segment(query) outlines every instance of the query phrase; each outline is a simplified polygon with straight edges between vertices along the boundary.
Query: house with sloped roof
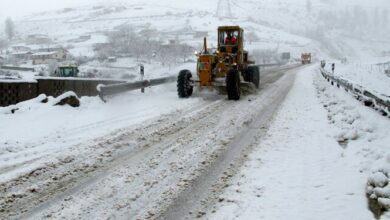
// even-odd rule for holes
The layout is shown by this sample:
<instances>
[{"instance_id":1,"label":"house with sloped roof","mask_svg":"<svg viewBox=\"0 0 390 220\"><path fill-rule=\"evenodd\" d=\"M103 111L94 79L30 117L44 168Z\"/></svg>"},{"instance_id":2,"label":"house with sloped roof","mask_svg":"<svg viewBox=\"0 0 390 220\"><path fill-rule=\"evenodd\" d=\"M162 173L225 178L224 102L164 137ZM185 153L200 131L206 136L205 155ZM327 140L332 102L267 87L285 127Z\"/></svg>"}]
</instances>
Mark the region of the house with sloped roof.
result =
<instances>
[{"instance_id":1,"label":"house with sloped roof","mask_svg":"<svg viewBox=\"0 0 390 220\"><path fill-rule=\"evenodd\" d=\"M27 36L26 40L25 40L27 44L48 44L52 43L52 41L47 35L39 34L35 34Z\"/></svg>"},{"instance_id":2,"label":"house with sloped roof","mask_svg":"<svg viewBox=\"0 0 390 220\"><path fill-rule=\"evenodd\" d=\"M30 59L30 58L33 53L29 51L24 51L20 52L15 52L11 54L11 57L18 60L26 60Z\"/></svg>"},{"instance_id":3,"label":"house with sloped roof","mask_svg":"<svg viewBox=\"0 0 390 220\"><path fill-rule=\"evenodd\" d=\"M24 52L31 51L31 48L23 45L14 45L13 47L12 45L12 50L15 52Z\"/></svg>"},{"instance_id":4,"label":"house with sloped roof","mask_svg":"<svg viewBox=\"0 0 390 220\"><path fill-rule=\"evenodd\" d=\"M46 48L44 49L39 49L37 53L32 54L31 58L32 58L33 65L43 64L47 64L53 61L64 61L67 57L69 52L65 49L61 48Z\"/></svg>"}]
</instances>

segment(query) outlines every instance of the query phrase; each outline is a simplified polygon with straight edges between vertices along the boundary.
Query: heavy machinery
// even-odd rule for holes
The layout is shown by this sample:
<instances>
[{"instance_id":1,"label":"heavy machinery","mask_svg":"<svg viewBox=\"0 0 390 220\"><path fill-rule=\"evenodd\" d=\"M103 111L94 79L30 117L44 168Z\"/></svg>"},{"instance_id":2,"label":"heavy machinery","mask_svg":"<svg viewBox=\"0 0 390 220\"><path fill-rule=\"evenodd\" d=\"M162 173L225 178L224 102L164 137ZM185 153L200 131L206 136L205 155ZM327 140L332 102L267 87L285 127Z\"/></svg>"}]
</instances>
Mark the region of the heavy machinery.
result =
<instances>
[{"instance_id":1,"label":"heavy machinery","mask_svg":"<svg viewBox=\"0 0 390 220\"><path fill-rule=\"evenodd\" d=\"M207 42L205 37L204 42L203 51L196 55L198 56L196 69L198 77L198 81L193 79L192 74L189 70L181 70L178 75L177 84L178 96L181 98L185 98L192 95L194 85L197 83L200 88L205 87L225 87L229 100L240 100L241 91L240 87L244 84L246 85L251 84L258 89L260 81L260 76L259 67L251 64L255 63L248 60L248 52L244 50L244 30L238 26L220 26L218 29L218 46L215 51L212 51L207 48Z\"/></svg>"},{"instance_id":2,"label":"heavy machinery","mask_svg":"<svg viewBox=\"0 0 390 220\"><path fill-rule=\"evenodd\" d=\"M54 74L57 76L62 77L77 77L79 72L78 66L74 65L64 65L60 66L56 69Z\"/></svg>"},{"instance_id":3,"label":"heavy machinery","mask_svg":"<svg viewBox=\"0 0 390 220\"><path fill-rule=\"evenodd\" d=\"M310 64L311 62L311 53L302 53L301 56L301 60L302 64Z\"/></svg>"}]
</instances>

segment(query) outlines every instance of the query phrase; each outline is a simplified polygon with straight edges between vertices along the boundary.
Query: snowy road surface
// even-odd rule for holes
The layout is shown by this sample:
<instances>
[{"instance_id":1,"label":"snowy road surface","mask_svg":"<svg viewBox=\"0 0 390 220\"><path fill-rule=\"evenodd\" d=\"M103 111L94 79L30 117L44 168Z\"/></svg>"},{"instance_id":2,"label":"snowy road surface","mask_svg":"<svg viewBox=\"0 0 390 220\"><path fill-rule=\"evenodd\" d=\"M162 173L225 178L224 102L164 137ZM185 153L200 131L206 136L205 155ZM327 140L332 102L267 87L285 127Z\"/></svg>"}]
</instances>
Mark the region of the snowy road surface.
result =
<instances>
[{"instance_id":1,"label":"snowy road surface","mask_svg":"<svg viewBox=\"0 0 390 220\"><path fill-rule=\"evenodd\" d=\"M58 218L151 218L175 215L174 208L183 195L188 195L192 190L204 193L199 196L202 201L195 199L191 202L202 205L214 200L228 178L233 175L236 167L247 156L243 153L256 143L267 126L277 108L283 100L294 80L296 68L265 72L262 76L261 89L258 94L247 96L237 102L228 101L222 96L205 93L202 101L142 122L131 127L119 129L106 136L91 141L79 143L67 147L64 153L56 152L24 162L38 166L26 172L14 172L20 167L16 166L3 169L1 175L8 177L2 181L0 188L3 193L0 199L0 204L3 209L0 213L0 218L28 218L37 219L45 217ZM198 183L214 187L213 192L197 187ZM188 216L199 215L199 210L193 210L179 215L193 213ZM186 204L182 204L183 210L190 209ZM12 178L6 173L13 172ZM202 92L196 96L203 96Z\"/></svg>"},{"instance_id":2,"label":"snowy road surface","mask_svg":"<svg viewBox=\"0 0 390 220\"><path fill-rule=\"evenodd\" d=\"M330 219L373 219L374 215L369 211L365 192L366 184L374 163L383 164L387 150L389 122L373 110L364 106L343 90L333 87L321 77L317 66L304 66L262 72L260 92L245 96L239 102L229 101L224 96L209 92L196 92L192 98L181 100L176 98L174 83L156 90L160 95L156 98L155 93L145 94L142 107L123 109L118 117L107 118L99 123L88 123L72 132L65 130L68 135L52 138L44 136L41 145L38 137L33 147L19 148L14 152L3 151L0 156L4 163L0 170L1 182L0 219L194 219L287 219ZM77 140L77 131L89 134L90 138ZM89 129L107 129L113 127L109 132L88 132ZM390 219L389 213L385 213L381 219ZM21 114L34 114L34 110L24 112ZM110 103L121 102L124 97ZM155 110L162 107L160 115ZM22 142L23 146L27 146L29 142Z\"/></svg>"}]
</instances>

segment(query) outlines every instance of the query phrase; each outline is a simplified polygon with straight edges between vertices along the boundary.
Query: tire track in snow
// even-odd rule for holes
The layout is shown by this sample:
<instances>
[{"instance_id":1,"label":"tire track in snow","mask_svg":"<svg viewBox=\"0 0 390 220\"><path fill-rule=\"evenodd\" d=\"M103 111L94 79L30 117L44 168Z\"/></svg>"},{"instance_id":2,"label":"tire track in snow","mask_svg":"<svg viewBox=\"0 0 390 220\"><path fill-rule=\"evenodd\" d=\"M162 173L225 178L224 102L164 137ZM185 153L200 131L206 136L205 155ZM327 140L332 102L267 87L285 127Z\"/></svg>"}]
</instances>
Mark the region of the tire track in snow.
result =
<instances>
[{"instance_id":1,"label":"tire track in snow","mask_svg":"<svg viewBox=\"0 0 390 220\"><path fill-rule=\"evenodd\" d=\"M237 170L246 158L252 147L258 144L262 135L264 135L275 112L288 93L294 82L295 74L291 73L286 75L272 87L268 87L260 99L254 101L258 105L254 110L253 120L248 125L238 132L234 138L220 154L216 160L209 164L208 169L192 182L187 189L180 193L170 206L168 206L166 210L162 212L158 219L190 219L202 217L217 200L220 193L226 186L228 179L234 175ZM280 78L282 71L275 71L274 75L270 75L267 83Z\"/></svg>"},{"instance_id":2,"label":"tire track in snow","mask_svg":"<svg viewBox=\"0 0 390 220\"><path fill-rule=\"evenodd\" d=\"M66 145L62 144L64 140L58 138L56 134L53 134L48 137L30 144L32 145L26 149L5 155L0 157L0 161L3 160L3 162L0 168L0 177L7 175L11 173L27 167L34 161L42 160L41 164L47 160L47 155L60 154L62 153L65 147L66 149L75 145L79 145L78 140L78 136L71 138L66 138ZM69 130L62 131L61 136L64 137L71 137L77 134L81 134L91 129L99 129L105 127L109 127L110 125L114 125L119 122L130 121L138 116L130 116L126 115L122 115L111 118L108 120L103 120L99 121L73 128ZM203 108L202 104L207 106L213 103L211 102L209 103L198 103L190 108L182 110L181 114L185 115L193 111L202 107ZM59 152L58 148L51 149L46 149L45 151L41 151L44 146L56 145L54 144L59 144L64 145ZM127 127L122 129L118 129L107 136L111 136L120 131L128 129ZM6 161L14 161L18 159L18 163L12 162L7 165ZM29 155L29 157L25 159L25 155ZM8 178L3 178L3 182ZM37 148L41 149L37 152Z\"/></svg>"},{"instance_id":3,"label":"tire track in snow","mask_svg":"<svg viewBox=\"0 0 390 220\"><path fill-rule=\"evenodd\" d=\"M222 104L220 100L211 103L203 107L195 106L181 112L185 115L177 119L176 114L168 115L158 121L162 126L158 126L155 121L151 121L149 125L140 129L144 134L137 135L137 129L126 131L112 138L109 136L91 145L108 145L103 148L112 151L120 145L138 145L129 148L128 150L123 151L115 157L112 153L106 157L108 161L101 161L100 154L103 152L97 151L98 154L90 151L95 149L89 149L83 153L85 155L90 154L91 157L95 157L96 161L80 172L74 172L74 175L70 174L64 181L60 182L53 181L49 183L45 183L48 176L58 176L62 173L66 174L71 170L78 170L83 169L83 165L82 161L76 159L70 163L60 164L54 164L49 167L37 167L38 172L44 168L44 173L36 175L37 177L32 176L35 172L24 175L17 179L5 184L0 185L0 190L8 192L8 196L0 196L0 204L11 203L9 199L13 199L12 205L7 207L9 212L14 212L17 216L19 211L27 210L33 206L42 203L42 201L37 201L37 196L42 200L48 200L40 206L44 207L54 201L58 201L80 188L90 185L107 175L109 170L121 165L130 159L136 156L141 157L160 147L159 143L160 139L149 138L145 139L146 134L156 134L160 137L166 135L166 138L172 136L170 140L174 140L179 137L184 135L193 128L189 126L194 126L208 120L213 114L211 113L219 110L224 107L227 103ZM20 190L27 190L31 182L43 182L45 188L40 188L41 193L27 193L29 192L20 193ZM57 196L69 188L70 192ZM87 146L78 145L77 148L84 148ZM50 200L53 195L59 198ZM182 123L180 127L171 126ZM139 143L135 144L133 143L139 139ZM18 197L25 198L21 201ZM198 118L202 118L202 120L195 120ZM102 162L107 164L101 164Z\"/></svg>"}]
</instances>

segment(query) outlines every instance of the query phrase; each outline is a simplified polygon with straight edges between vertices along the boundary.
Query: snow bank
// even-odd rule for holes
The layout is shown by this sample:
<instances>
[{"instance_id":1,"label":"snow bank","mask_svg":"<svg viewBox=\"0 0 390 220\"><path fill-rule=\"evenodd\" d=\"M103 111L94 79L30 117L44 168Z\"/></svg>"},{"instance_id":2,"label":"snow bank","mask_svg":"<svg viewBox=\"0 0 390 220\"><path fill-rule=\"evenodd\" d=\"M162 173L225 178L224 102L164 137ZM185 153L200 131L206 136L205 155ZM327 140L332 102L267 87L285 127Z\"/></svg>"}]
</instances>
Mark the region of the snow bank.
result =
<instances>
[{"instance_id":1,"label":"snow bank","mask_svg":"<svg viewBox=\"0 0 390 220\"><path fill-rule=\"evenodd\" d=\"M351 99L343 89L337 89L336 86L331 86L323 79L321 83L319 80L316 84L319 90L324 93L321 100L328 112L328 120L338 128L334 136L342 147L347 147L354 146L356 153L360 156L360 172L367 172L366 189L366 193L369 199L369 207L376 217L381 216L385 210L390 208L390 187L389 183L390 165L390 150L387 146L389 139L388 133L389 131L389 122L387 118L372 115L373 110L362 106L356 106L358 102L346 101ZM359 96L364 96L367 90L365 86L369 86L368 82L359 81L363 86L352 84L354 89L360 90ZM371 82L379 82L378 78L368 76ZM348 81L352 79L358 79L357 75L349 75ZM384 219L390 218L389 213L385 213Z\"/></svg>"},{"instance_id":2,"label":"snow bank","mask_svg":"<svg viewBox=\"0 0 390 220\"><path fill-rule=\"evenodd\" d=\"M385 209L390 209L390 183L389 185L390 179L390 155L389 153L386 157L379 161L378 162L374 169L373 169L371 174L369 175L367 183L366 192L369 198L377 201L380 206Z\"/></svg>"},{"instance_id":3,"label":"snow bank","mask_svg":"<svg viewBox=\"0 0 390 220\"><path fill-rule=\"evenodd\" d=\"M345 63L336 62L334 76L343 78L354 84L360 85L361 86L369 91L389 97L390 95L390 86L389 88L390 81L390 77L385 74L384 67L381 65L377 65L375 61L369 62L353 61L355 62L351 62ZM328 63L325 68L328 72L332 72L330 63Z\"/></svg>"},{"instance_id":4,"label":"snow bank","mask_svg":"<svg viewBox=\"0 0 390 220\"><path fill-rule=\"evenodd\" d=\"M384 207L388 204L389 158L384 156L390 153L388 148L390 123L387 118L380 116L373 110L364 106L347 93L329 84L321 75L316 66L307 68L298 74L295 84L275 118L266 135L262 137L259 146L249 155L249 161L245 163L242 169L233 179L225 191L220 197L219 203L209 211L208 219L342 219L373 219L374 215L368 207L366 194L367 178L376 183L377 188L371 187L371 192L382 196L378 199ZM374 170L387 171L380 173L371 173L371 169L375 163L382 164L379 168ZM385 212L381 219L390 219Z\"/></svg>"},{"instance_id":5,"label":"snow bank","mask_svg":"<svg viewBox=\"0 0 390 220\"><path fill-rule=\"evenodd\" d=\"M68 91L57 97L53 100L53 105L63 105L67 104L73 107L78 107L80 106L80 102L78 96L72 91Z\"/></svg>"}]
</instances>

